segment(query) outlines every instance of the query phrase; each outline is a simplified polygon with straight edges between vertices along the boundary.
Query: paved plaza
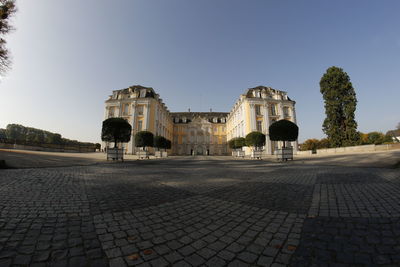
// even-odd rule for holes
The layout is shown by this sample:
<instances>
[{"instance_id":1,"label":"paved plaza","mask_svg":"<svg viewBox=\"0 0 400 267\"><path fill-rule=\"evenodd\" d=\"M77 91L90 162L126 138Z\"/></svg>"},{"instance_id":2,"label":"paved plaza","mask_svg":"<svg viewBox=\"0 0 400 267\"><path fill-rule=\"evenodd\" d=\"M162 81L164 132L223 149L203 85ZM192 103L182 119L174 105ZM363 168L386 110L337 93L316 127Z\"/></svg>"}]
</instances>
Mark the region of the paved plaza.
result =
<instances>
[{"instance_id":1,"label":"paved plaza","mask_svg":"<svg viewBox=\"0 0 400 267\"><path fill-rule=\"evenodd\" d=\"M363 266L367 265L400 266L400 168L388 168L290 164L208 157L196 158L181 158L113 163L99 163L87 166L0 170L0 266L232 266Z\"/></svg>"}]
</instances>

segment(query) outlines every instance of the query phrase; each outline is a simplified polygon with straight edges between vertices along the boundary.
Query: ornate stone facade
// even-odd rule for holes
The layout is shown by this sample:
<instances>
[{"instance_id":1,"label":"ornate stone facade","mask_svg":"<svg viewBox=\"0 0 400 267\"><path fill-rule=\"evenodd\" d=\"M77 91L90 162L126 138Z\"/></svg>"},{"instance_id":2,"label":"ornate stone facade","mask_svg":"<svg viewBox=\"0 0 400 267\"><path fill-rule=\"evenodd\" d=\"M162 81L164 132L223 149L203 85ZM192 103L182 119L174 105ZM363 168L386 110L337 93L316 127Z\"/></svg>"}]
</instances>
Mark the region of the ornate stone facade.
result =
<instances>
[{"instance_id":1,"label":"ornate stone facade","mask_svg":"<svg viewBox=\"0 0 400 267\"><path fill-rule=\"evenodd\" d=\"M228 153L226 140L226 118L229 113L217 112L177 112L175 113L171 113L174 123L173 154L180 155L224 155Z\"/></svg>"},{"instance_id":2,"label":"ornate stone facade","mask_svg":"<svg viewBox=\"0 0 400 267\"><path fill-rule=\"evenodd\" d=\"M133 126L131 142L124 145L127 153L134 153L139 150L134 145L134 135L139 131L145 130L150 131L155 135L163 136L172 141L171 154L180 155L228 155L230 151L227 145L227 141L236 137L244 137L252 131L259 131L265 133L267 138L264 150L266 154L273 154L274 150L280 147L279 143L269 141L268 134L269 125L278 119L287 119L296 123L295 102L288 97L286 92L263 86L248 89L246 93L241 95L229 113L225 112L170 112L153 88L138 85L120 90L115 90L106 102L105 118L116 117L123 117ZM297 142L289 142L287 145L297 149ZM250 153L249 149L245 148L246 154Z\"/></svg>"},{"instance_id":3,"label":"ornate stone facade","mask_svg":"<svg viewBox=\"0 0 400 267\"><path fill-rule=\"evenodd\" d=\"M275 121L283 119L289 120L297 124L295 108L295 102L289 98L286 92L263 86L259 86L257 87L248 89L246 93L241 95L230 112L227 118L227 139L229 140L236 137L244 137L249 133L253 131L258 131L264 133L266 136L266 145L264 148L265 154L273 154L276 149L282 147L282 142L278 142L270 141L269 136L269 126ZM287 147L293 146L294 152L297 152L297 141L295 142L287 142ZM249 148L245 148L246 154L250 153Z\"/></svg>"}]
</instances>

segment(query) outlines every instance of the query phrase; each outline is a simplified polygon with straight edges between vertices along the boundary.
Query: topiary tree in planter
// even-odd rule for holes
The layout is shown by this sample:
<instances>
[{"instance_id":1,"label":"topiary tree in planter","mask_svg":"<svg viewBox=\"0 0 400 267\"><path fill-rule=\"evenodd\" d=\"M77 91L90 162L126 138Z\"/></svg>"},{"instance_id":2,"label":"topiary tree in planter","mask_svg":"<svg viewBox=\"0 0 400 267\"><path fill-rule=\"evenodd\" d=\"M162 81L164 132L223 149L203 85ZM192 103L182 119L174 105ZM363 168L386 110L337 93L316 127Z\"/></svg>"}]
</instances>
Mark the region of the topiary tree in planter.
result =
<instances>
[{"instance_id":1,"label":"topiary tree in planter","mask_svg":"<svg viewBox=\"0 0 400 267\"><path fill-rule=\"evenodd\" d=\"M123 161L122 153L119 154L117 146L118 142L129 142L131 137L132 128L128 121L122 118L110 118L103 121L101 140L107 142L114 142L114 149L111 151L107 150L107 158L117 159L117 160L121 158Z\"/></svg>"},{"instance_id":2,"label":"topiary tree in planter","mask_svg":"<svg viewBox=\"0 0 400 267\"><path fill-rule=\"evenodd\" d=\"M278 159L281 159L287 161L287 159L292 159L293 161L293 151L291 148L287 149L285 147L285 141L296 141L298 137L298 133L299 129L297 125L294 123L290 121L286 120L283 119L273 123L269 128L269 130L270 140L275 141L283 141L283 148L277 151L277 152Z\"/></svg>"},{"instance_id":3,"label":"topiary tree in planter","mask_svg":"<svg viewBox=\"0 0 400 267\"><path fill-rule=\"evenodd\" d=\"M170 149L171 149L172 145L172 142L170 140L166 139L166 145L165 150Z\"/></svg>"},{"instance_id":4,"label":"topiary tree in planter","mask_svg":"<svg viewBox=\"0 0 400 267\"><path fill-rule=\"evenodd\" d=\"M239 138L235 138L234 143L235 141L235 146L237 149L241 149L242 147L246 146L246 142L245 138L241 137L237 137Z\"/></svg>"},{"instance_id":5,"label":"topiary tree in planter","mask_svg":"<svg viewBox=\"0 0 400 267\"><path fill-rule=\"evenodd\" d=\"M275 141L283 141L283 146L285 149L285 141L296 141L298 137L299 129L297 125L291 121L282 119L282 120L277 121L270 125L269 130L269 132L270 140Z\"/></svg>"},{"instance_id":6,"label":"topiary tree in planter","mask_svg":"<svg viewBox=\"0 0 400 267\"><path fill-rule=\"evenodd\" d=\"M145 148L148 147L153 147L154 141L154 134L148 131L139 131L135 136L135 146L138 147L143 147L143 150L147 149Z\"/></svg>"},{"instance_id":7,"label":"topiary tree in planter","mask_svg":"<svg viewBox=\"0 0 400 267\"><path fill-rule=\"evenodd\" d=\"M167 140L165 137L161 136L155 136L154 139L154 147L156 147L158 149L164 149L166 148L166 144Z\"/></svg>"},{"instance_id":8,"label":"topiary tree in planter","mask_svg":"<svg viewBox=\"0 0 400 267\"><path fill-rule=\"evenodd\" d=\"M114 142L114 148L117 148L117 144L120 142L128 142L130 141L132 128L130 124L125 119L121 118L110 118L103 121L102 129L102 133L101 137L102 141L109 142Z\"/></svg>"},{"instance_id":9,"label":"topiary tree in planter","mask_svg":"<svg viewBox=\"0 0 400 267\"><path fill-rule=\"evenodd\" d=\"M265 138L266 138L264 134L260 132L254 131L246 135L245 140L245 142L246 146L253 147L254 150L258 150L261 147L265 145Z\"/></svg>"},{"instance_id":10,"label":"topiary tree in planter","mask_svg":"<svg viewBox=\"0 0 400 267\"><path fill-rule=\"evenodd\" d=\"M229 139L228 144L229 148L235 150L236 149L235 138L234 138L230 140Z\"/></svg>"}]
</instances>

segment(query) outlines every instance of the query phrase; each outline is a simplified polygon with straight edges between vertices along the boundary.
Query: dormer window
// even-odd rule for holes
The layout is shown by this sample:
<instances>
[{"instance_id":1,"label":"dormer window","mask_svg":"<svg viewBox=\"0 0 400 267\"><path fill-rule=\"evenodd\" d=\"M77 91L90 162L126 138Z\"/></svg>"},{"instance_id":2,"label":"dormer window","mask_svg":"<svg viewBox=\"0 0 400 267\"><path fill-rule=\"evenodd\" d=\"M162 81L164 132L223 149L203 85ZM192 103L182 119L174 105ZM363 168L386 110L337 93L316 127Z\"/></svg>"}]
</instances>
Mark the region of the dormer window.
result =
<instances>
[{"instance_id":1,"label":"dormer window","mask_svg":"<svg viewBox=\"0 0 400 267\"><path fill-rule=\"evenodd\" d=\"M142 89L141 91L140 89L140 97L142 98L146 97L146 89Z\"/></svg>"},{"instance_id":2,"label":"dormer window","mask_svg":"<svg viewBox=\"0 0 400 267\"><path fill-rule=\"evenodd\" d=\"M186 123L187 121L186 117L183 117L182 119L183 123Z\"/></svg>"},{"instance_id":3,"label":"dormer window","mask_svg":"<svg viewBox=\"0 0 400 267\"><path fill-rule=\"evenodd\" d=\"M214 117L213 120L214 123L217 123L218 122L218 118L216 117Z\"/></svg>"}]
</instances>

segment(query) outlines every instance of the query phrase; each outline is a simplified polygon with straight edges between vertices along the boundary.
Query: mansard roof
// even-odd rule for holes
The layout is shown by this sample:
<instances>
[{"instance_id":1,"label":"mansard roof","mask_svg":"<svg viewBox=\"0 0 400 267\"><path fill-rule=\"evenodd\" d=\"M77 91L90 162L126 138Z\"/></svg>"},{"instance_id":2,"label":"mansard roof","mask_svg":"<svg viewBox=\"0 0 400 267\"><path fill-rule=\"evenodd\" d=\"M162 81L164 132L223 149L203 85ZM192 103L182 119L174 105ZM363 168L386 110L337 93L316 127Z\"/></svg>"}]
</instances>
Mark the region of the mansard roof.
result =
<instances>
[{"instance_id":1,"label":"mansard roof","mask_svg":"<svg viewBox=\"0 0 400 267\"><path fill-rule=\"evenodd\" d=\"M253 92L255 91L259 91L265 93L266 93L269 95L281 94L282 95L287 95L287 92L279 90L269 87L260 85L260 86L255 87L253 88L249 88L245 94L247 98L254 98L257 96L254 96Z\"/></svg>"},{"instance_id":2,"label":"mansard roof","mask_svg":"<svg viewBox=\"0 0 400 267\"><path fill-rule=\"evenodd\" d=\"M180 116L193 117L198 117L196 116L208 118L219 117L225 117L230 113L226 112L170 112L171 116L179 117Z\"/></svg>"},{"instance_id":3,"label":"mansard roof","mask_svg":"<svg viewBox=\"0 0 400 267\"><path fill-rule=\"evenodd\" d=\"M106 102L111 100L120 99L132 98L133 94L135 99L136 98L148 98L148 97L152 98L156 98L157 95L152 87L146 87L139 85L133 85L127 88L117 90L113 90L113 94L109 96L109 98ZM143 90L143 89L146 90L145 94L143 95L139 93Z\"/></svg>"},{"instance_id":4,"label":"mansard roof","mask_svg":"<svg viewBox=\"0 0 400 267\"><path fill-rule=\"evenodd\" d=\"M178 118L177 122L174 120L175 123L189 123L193 121L193 119L199 117L204 119L212 123L225 123L225 121L221 121L221 119L226 119L229 113L227 112L171 112L170 115L174 118ZM186 121L181 120L185 117ZM216 119L216 121L213 120Z\"/></svg>"}]
</instances>

